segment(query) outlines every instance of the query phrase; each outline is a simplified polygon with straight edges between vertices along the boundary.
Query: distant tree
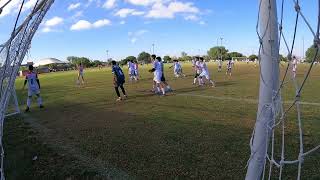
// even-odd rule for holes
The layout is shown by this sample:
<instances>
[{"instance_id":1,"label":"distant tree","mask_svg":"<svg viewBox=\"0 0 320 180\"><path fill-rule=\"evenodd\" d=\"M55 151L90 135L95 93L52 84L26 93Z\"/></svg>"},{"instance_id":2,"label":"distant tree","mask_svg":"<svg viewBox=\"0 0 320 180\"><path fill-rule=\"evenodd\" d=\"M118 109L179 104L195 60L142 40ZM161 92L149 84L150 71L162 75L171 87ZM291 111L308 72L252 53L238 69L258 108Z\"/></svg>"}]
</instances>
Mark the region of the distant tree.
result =
<instances>
[{"instance_id":1,"label":"distant tree","mask_svg":"<svg viewBox=\"0 0 320 180\"><path fill-rule=\"evenodd\" d=\"M91 63L90 59L85 57L79 57L73 56L69 56L68 58L67 56L67 61L73 65L79 65L81 63L86 67L91 67L92 64Z\"/></svg>"},{"instance_id":2,"label":"distant tree","mask_svg":"<svg viewBox=\"0 0 320 180\"><path fill-rule=\"evenodd\" d=\"M163 59L164 62L167 63L171 63L172 62L172 58L169 56L164 56Z\"/></svg>"},{"instance_id":3,"label":"distant tree","mask_svg":"<svg viewBox=\"0 0 320 180\"><path fill-rule=\"evenodd\" d=\"M121 66L122 65L126 65L129 61L133 60L131 61L135 61L138 59L134 56L129 56L124 59L120 61Z\"/></svg>"},{"instance_id":4,"label":"distant tree","mask_svg":"<svg viewBox=\"0 0 320 180\"><path fill-rule=\"evenodd\" d=\"M188 54L187 53L183 51L182 53L181 51L181 57L186 57Z\"/></svg>"},{"instance_id":5,"label":"distant tree","mask_svg":"<svg viewBox=\"0 0 320 180\"><path fill-rule=\"evenodd\" d=\"M255 61L253 60L258 59L258 56L254 54L253 54L248 57L250 61Z\"/></svg>"},{"instance_id":6,"label":"distant tree","mask_svg":"<svg viewBox=\"0 0 320 180\"><path fill-rule=\"evenodd\" d=\"M221 55L223 60L224 60L229 58L228 54L228 50L223 46L217 46L210 48L210 49L207 53L211 60L212 59L218 59Z\"/></svg>"},{"instance_id":7,"label":"distant tree","mask_svg":"<svg viewBox=\"0 0 320 180\"><path fill-rule=\"evenodd\" d=\"M138 56L137 60L141 63L142 63L146 64L151 63L151 59L150 56L151 56L149 53L145 52L141 52Z\"/></svg>"},{"instance_id":8,"label":"distant tree","mask_svg":"<svg viewBox=\"0 0 320 180\"><path fill-rule=\"evenodd\" d=\"M307 49L305 56L306 54L306 62L310 62L308 63L312 62L316 54L316 48L313 46L312 46L308 48L308 51ZM316 59L316 61L319 61L320 57L320 52L318 52Z\"/></svg>"},{"instance_id":9,"label":"distant tree","mask_svg":"<svg viewBox=\"0 0 320 180\"><path fill-rule=\"evenodd\" d=\"M287 62L288 60L287 56L285 56L281 54L279 55L280 61L282 61Z\"/></svg>"},{"instance_id":10,"label":"distant tree","mask_svg":"<svg viewBox=\"0 0 320 180\"><path fill-rule=\"evenodd\" d=\"M192 57L187 55L188 56L183 56L178 58L179 61L185 62L192 61Z\"/></svg>"},{"instance_id":11,"label":"distant tree","mask_svg":"<svg viewBox=\"0 0 320 180\"><path fill-rule=\"evenodd\" d=\"M244 55L238 52L232 52L228 53L228 55L230 58L239 57L244 57Z\"/></svg>"},{"instance_id":12,"label":"distant tree","mask_svg":"<svg viewBox=\"0 0 320 180\"><path fill-rule=\"evenodd\" d=\"M98 67L98 66L103 64L103 62L99 60L95 60L90 64L94 67Z\"/></svg>"}]
</instances>

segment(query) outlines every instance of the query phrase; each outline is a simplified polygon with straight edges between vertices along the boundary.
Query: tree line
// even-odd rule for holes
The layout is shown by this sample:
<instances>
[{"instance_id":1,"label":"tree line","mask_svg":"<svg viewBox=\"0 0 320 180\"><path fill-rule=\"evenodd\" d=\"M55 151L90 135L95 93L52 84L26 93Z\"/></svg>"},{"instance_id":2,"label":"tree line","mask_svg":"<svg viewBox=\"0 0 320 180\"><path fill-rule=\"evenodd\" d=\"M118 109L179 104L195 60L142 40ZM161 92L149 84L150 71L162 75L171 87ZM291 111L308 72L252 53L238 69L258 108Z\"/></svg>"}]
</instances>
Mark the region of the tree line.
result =
<instances>
[{"instance_id":1,"label":"tree line","mask_svg":"<svg viewBox=\"0 0 320 180\"><path fill-rule=\"evenodd\" d=\"M211 48L207 51L207 55L203 56L206 61L213 60L219 60L217 59L225 60L229 60L233 58L238 58L240 57L249 59L251 61L258 59L258 55L254 54L253 54L249 56L245 56L241 53L237 52L231 52L223 46L216 46ZM67 56L67 61L74 66L80 63L87 67L97 67L103 65L110 65L110 64L113 59L108 59L108 61L104 62L100 60L90 60L89 58L83 57L69 56L68 58ZM152 55L146 52L141 52L137 57L133 56L129 56L119 61L120 66L121 65L126 65L129 61L133 61L137 62L141 64L147 64L151 63L151 59L150 56ZM185 52L182 52L180 56L178 57L173 56L169 56L167 55L163 57L163 61L166 63L170 63L174 60L178 60L183 62L187 62L192 60L194 57L189 55ZM317 47L311 46L306 52L306 62L312 62L315 56L317 60L320 58L320 50L317 55L317 57L316 55L317 51ZM283 55L280 55L280 61L288 61L288 57Z\"/></svg>"}]
</instances>

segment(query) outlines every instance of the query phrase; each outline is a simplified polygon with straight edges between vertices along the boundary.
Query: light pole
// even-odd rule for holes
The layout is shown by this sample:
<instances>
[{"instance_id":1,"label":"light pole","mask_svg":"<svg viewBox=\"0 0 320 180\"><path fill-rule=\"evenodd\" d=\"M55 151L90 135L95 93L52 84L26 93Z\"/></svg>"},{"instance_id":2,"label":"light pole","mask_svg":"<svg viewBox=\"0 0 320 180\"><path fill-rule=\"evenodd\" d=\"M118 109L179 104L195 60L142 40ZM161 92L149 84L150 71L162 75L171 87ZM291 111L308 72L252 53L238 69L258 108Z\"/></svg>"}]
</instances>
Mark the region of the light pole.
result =
<instances>
[{"instance_id":1,"label":"light pole","mask_svg":"<svg viewBox=\"0 0 320 180\"><path fill-rule=\"evenodd\" d=\"M152 54L154 54L155 53L154 48L155 50L155 44L153 42L152 47Z\"/></svg>"},{"instance_id":2,"label":"light pole","mask_svg":"<svg viewBox=\"0 0 320 180\"><path fill-rule=\"evenodd\" d=\"M107 56L107 62L109 59L109 50L106 50Z\"/></svg>"}]
</instances>

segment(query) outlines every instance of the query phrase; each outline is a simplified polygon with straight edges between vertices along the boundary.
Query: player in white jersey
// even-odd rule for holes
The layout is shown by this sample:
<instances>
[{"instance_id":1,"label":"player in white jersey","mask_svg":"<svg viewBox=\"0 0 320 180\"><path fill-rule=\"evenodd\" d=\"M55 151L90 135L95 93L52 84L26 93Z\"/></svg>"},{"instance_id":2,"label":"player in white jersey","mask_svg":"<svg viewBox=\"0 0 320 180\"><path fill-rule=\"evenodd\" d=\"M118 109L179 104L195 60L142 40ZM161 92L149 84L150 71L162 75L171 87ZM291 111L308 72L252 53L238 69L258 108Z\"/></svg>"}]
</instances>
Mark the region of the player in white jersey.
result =
<instances>
[{"instance_id":1,"label":"player in white jersey","mask_svg":"<svg viewBox=\"0 0 320 180\"><path fill-rule=\"evenodd\" d=\"M292 61L292 73L294 79L296 77L297 65L297 59L294 55Z\"/></svg>"},{"instance_id":2,"label":"player in white jersey","mask_svg":"<svg viewBox=\"0 0 320 180\"><path fill-rule=\"evenodd\" d=\"M232 64L232 60L228 60L227 64L227 68L226 75L230 74L228 75L231 76L232 76L232 69L233 65Z\"/></svg>"},{"instance_id":3,"label":"player in white jersey","mask_svg":"<svg viewBox=\"0 0 320 180\"><path fill-rule=\"evenodd\" d=\"M40 82L37 75L33 70L34 69L32 65L29 66L29 71L26 76L26 78L24 82L23 89L24 89L26 84L28 84L28 91L27 106L25 110L25 112L29 112L32 98L33 95L36 95L37 97L38 104L40 108L43 108L42 101L42 99L40 95Z\"/></svg>"},{"instance_id":4,"label":"player in white jersey","mask_svg":"<svg viewBox=\"0 0 320 180\"><path fill-rule=\"evenodd\" d=\"M218 72L221 72L222 70L223 61L220 59L218 61Z\"/></svg>"},{"instance_id":5,"label":"player in white jersey","mask_svg":"<svg viewBox=\"0 0 320 180\"><path fill-rule=\"evenodd\" d=\"M84 67L81 62L78 66L78 77L77 84L79 85L84 84Z\"/></svg>"},{"instance_id":6,"label":"player in white jersey","mask_svg":"<svg viewBox=\"0 0 320 180\"><path fill-rule=\"evenodd\" d=\"M177 60L173 60L174 63L173 64L170 68L172 68L173 66L174 70L174 76L177 78L183 76L185 76L182 71L182 67L179 61Z\"/></svg>"},{"instance_id":7,"label":"player in white jersey","mask_svg":"<svg viewBox=\"0 0 320 180\"><path fill-rule=\"evenodd\" d=\"M158 93L162 92L162 95L166 95L165 86L163 82L162 83L163 73L163 69L161 61L161 58L159 57L157 57L155 61L153 63L153 69L149 70L149 72L153 72L154 73L154 77L153 80L155 83L155 88L156 88Z\"/></svg>"},{"instance_id":8,"label":"player in white jersey","mask_svg":"<svg viewBox=\"0 0 320 180\"><path fill-rule=\"evenodd\" d=\"M211 83L212 87L215 87L215 85L214 81L211 80L209 72L207 65L204 61L204 58L202 57L200 57L200 61L199 65L201 69L201 72L200 77L202 77L202 79L205 78Z\"/></svg>"},{"instance_id":9,"label":"player in white jersey","mask_svg":"<svg viewBox=\"0 0 320 180\"><path fill-rule=\"evenodd\" d=\"M203 84L202 76L201 78L200 73L201 75L200 61L199 57L196 57L195 60L193 67L194 67L195 75L194 79L193 84L196 84L197 80L200 86L201 85Z\"/></svg>"},{"instance_id":10,"label":"player in white jersey","mask_svg":"<svg viewBox=\"0 0 320 180\"><path fill-rule=\"evenodd\" d=\"M134 60L130 60L128 63L128 71L130 79L130 81L133 81L133 79L136 79L135 70L135 65L133 61Z\"/></svg>"},{"instance_id":11,"label":"player in white jersey","mask_svg":"<svg viewBox=\"0 0 320 180\"><path fill-rule=\"evenodd\" d=\"M134 64L135 78L136 81L140 80L139 79L139 65L137 61L135 61Z\"/></svg>"}]
</instances>

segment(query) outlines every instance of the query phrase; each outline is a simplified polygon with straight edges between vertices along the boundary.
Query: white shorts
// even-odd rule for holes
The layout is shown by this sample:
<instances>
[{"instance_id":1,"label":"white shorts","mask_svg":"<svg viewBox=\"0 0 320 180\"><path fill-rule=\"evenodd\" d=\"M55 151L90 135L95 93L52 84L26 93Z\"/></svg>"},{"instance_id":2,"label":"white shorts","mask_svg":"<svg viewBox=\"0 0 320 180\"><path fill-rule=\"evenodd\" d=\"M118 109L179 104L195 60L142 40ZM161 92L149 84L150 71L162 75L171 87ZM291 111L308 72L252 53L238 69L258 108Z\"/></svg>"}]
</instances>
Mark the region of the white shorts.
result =
<instances>
[{"instance_id":1,"label":"white shorts","mask_svg":"<svg viewBox=\"0 0 320 180\"><path fill-rule=\"evenodd\" d=\"M135 76L135 70L133 70L129 69L129 75L131 76Z\"/></svg>"},{"instance_id":2,"label":"white shorts","mask_svg":"<svg viewBox=\"0 0 320 180\"><path fill-rule=\"evenodd\" d=\"M161 82L162 73L155 73L154 75L154 79L153 79L156 83L160 84Z\"/></svg>"},{"instance_id":3,"label":"white shorts","mask_svg":"<svg viewBox=\"0 0 320 180\"><path fill-rule=\"evenodd\" d=\"M38 89L28 89L28 95L29 97L32 96L39 94L40 94L40 90Z\"/></svg>"},{"instance_id":4,"label":"white shorts","mask_svg":"<svg viewBox=\"0 0 320 180\"><path fill-rule=\"evenodd\" d=\"M200 77L204 77L209 80L210 78L210 76L208 72L203 71L200 75Z\"/></svg>"}]
</instances>

